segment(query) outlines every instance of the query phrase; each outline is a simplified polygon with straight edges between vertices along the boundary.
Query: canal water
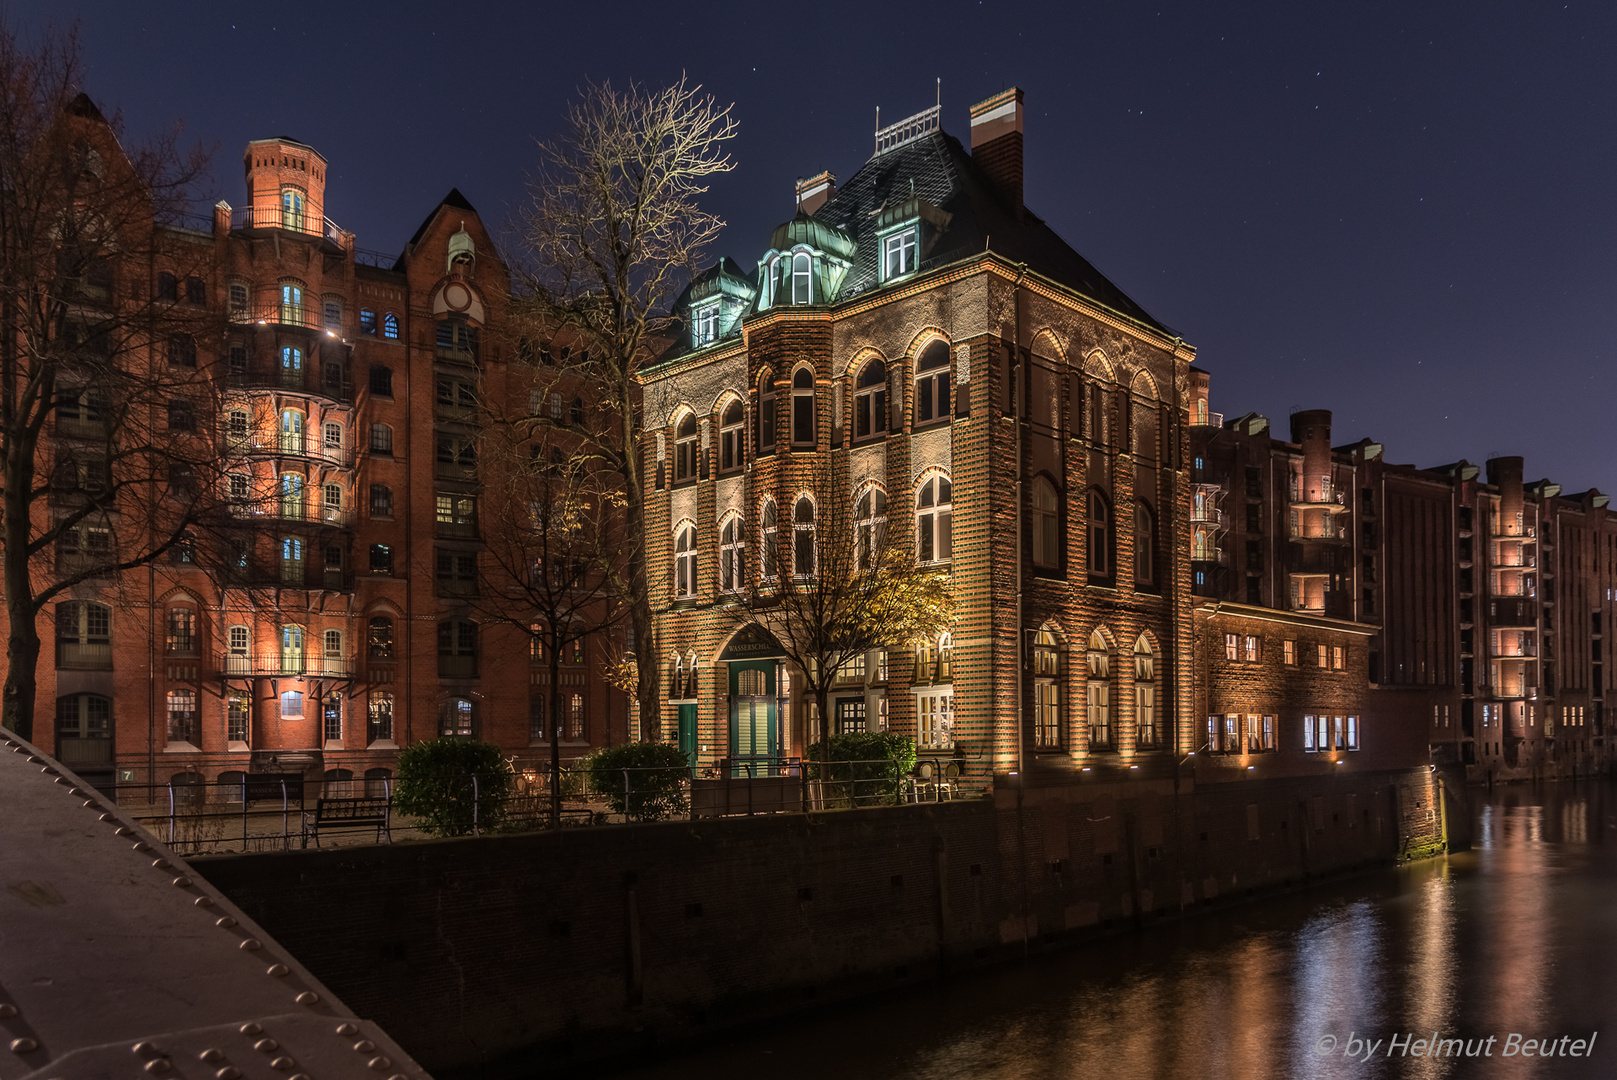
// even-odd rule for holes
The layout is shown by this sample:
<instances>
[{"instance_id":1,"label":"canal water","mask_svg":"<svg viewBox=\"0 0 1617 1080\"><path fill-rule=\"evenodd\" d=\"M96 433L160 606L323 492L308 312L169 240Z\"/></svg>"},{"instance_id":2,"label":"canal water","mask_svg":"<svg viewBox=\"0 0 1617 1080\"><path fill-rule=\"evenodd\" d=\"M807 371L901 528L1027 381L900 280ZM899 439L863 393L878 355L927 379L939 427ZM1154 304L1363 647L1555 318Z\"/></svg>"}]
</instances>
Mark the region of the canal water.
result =
<instances>
[{"instance_id":1,"label":"canal water","mask_svg":"<svg viewBox=\"0 0 1617 1080\"><path fill-rule=\"evenodd\" d=\"M1151 931L1001 967L712 1039L708 1046L680 1048L619 1075L635 1080L755 1077L771 1080L1031 1080L1048 1077L1113 1078L1617 1077L1617 785L1587 782L1472 790L1475 850L1187 918Z\"/></svg>"}]
</instances>

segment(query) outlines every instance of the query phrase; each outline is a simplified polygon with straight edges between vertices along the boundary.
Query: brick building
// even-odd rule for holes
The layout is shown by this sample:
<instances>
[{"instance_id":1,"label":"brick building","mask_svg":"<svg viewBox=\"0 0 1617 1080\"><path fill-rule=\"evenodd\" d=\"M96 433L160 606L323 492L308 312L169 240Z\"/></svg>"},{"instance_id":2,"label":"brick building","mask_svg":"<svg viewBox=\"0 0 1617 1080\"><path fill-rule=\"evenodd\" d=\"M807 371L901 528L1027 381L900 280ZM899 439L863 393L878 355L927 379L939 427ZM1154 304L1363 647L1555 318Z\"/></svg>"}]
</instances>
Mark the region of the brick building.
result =
<instances>
[{"instance_id":1,"label":"brick building","mask_svg":"<svg viewBox=\"0 0 1617 1080\"><path fill-rule=\"evenodd\" d=\"M198 336L191 359L208 391L196 429L218 442L225 496L222 518L199 530L195 546L149 567L92 581L54 607L40 664L40 714L54 702L55 725L39 724L39 740L88 777L121 785L235 778L245 772L298 772L332 782L390 776L400 746L439 734L480 736L522 755L544 740L538 668L520 620L491 619L479 605L489 571L478 510L489 465L478 462L483 406L532 410L532 388L507 334L510 279L476 210L455 190L430 212L398 257L365 251L326 215L326 159L311 147L282 137L251 142L245 153L246 204L215 206L210 229L160 225L153 288L216 328ZM598 642L563 657L566 756L627 737L627 701L601 681ZM51 453L60 454L80 414L58 412Z\"/></svg>"},{"instance_id":2,"label":"brick building","mask_svg":"<svg viewBox=\"0 0 1617 1080\"><path fill-rule=\"evenodd\" d=\"M1318 710L1335 715L1365 717L1364 746L1375 740L1368 726L1379 724L1409 754L1422 749L1432 763L1463 763L1473 777L1587 773L1608 767L1603 708L1612 677L1607 635L1617 584L1617 523L1597 490L1564 497L1552 482L1524 483L1521 457L1494 457L1483 469L1464 461L1427 469L1387 462L1381 445L1367 440L1331 448L1331 413L1313 409L1292 414L1289 441L1275 437L1266 418L1251 413L1228 421L1207 409L1208 375L1193 370L1191 556L1199 623L1210 630L1198 638L1212 743L1219 744L1227 727L1266 722L1271 705L1284 732ZM1249 656L1245 629L1212 629L1220 612L1225 622L1247 615L1286 629L1282 640L1260 642L1261 660Z\"/></svg>"},{"instance_id":3,"label":"brick building","mask_svg":"<svg viewBox=\"0 0 1617 1080\"><path fill-rule=\"evenodd\" d=\"M835 730L885 728L914 735L922 754L970 773L1126 768L1147 761L1166 763L1191 739L1188 488L1182 468L1190 348L1098 272L1022 204L1023 95L1011 89L972 108L970 150L941 129L937 107L876 132L875 153L840 187L828 172L797 184L797 214L774 231L751 273L726 259L696 280L683 301L689 334L644 374L647 429L658 433L647 472L658 476L647 549L661 568L658 635L680 742L701 766L763 767L803 753L810 725L800 679L769 639L738 631L734 613L745 589L782 573L812 572L816 523L834 518L880 528L947 577L958 602L953 629L935 642L894 641L853 667L833 697ZM820 505L814 478L832 476L853 506L834 516Z\"/></svg>"}]
</instances>

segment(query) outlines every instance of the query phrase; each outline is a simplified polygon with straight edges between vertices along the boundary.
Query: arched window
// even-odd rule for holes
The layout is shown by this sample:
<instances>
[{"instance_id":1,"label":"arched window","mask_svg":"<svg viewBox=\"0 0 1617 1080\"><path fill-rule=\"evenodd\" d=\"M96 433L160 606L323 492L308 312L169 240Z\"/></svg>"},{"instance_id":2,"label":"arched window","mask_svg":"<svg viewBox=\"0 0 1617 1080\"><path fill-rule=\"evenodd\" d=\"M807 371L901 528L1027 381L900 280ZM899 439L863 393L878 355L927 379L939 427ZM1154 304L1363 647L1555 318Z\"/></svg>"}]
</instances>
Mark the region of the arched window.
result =
<instances>
[{"instance_id":1,"label":"arched window","mask_svg":"<svg viewBox=\"0 0 1617 1080\"><path fill-rule=\"evenodd\" d=\"M1087 660L1088 676L1086 689L1090 748L1095 749L1110 749L1113 745L1113 732L1111 718L1110 672L1109 653L1105 637L1098 629L1090 636Z\"/></svg>"},{"instance_id":2,"label":"arched window","mask_svg":"<svg viewBox=\"0 0 1617 1080\"><path fill-rule=\"evenodd\" d=\"M166 615L165 655L187 657L197 655L198 646L197 629L197 610L189 606L175 606L168 609Z\"/></svg>"},{"instance_id":3,"label":"arched window","mask_svg":"<svg viewBox=\"0 0 1617 1080\"><path fill-rule=\"evenodd\" d=\"M343 632L338 629L329 629L323 632L323 657L325 661L325 670L331 674L343 674L346 666L344 662L345 658L343 643Z\"/></svg>"},{"instance_id":4,"label":"arched window","mask_svg":"<svg viewBox=\"0 0 1617 1080\"><path fill-rule=\"evenodd\" d=\"M696 478L698 422L694 413L686 412L678 422L675 431L675 458L674 479L676 483L692 480Z\"/></svg>"},{"instance_id":5,"label":"arched window","mask_svg":"<svg viewBox=\"0 0 1617 1080\"><path fill-rule=\"evenodd\" d=\"M952 683L952 659L953 647L952 632L943 632L937 640L937 656L936 673L934 682L938 684L947 684Z\"/></svg>"},{"instance_id":6,"label":"arched window","mask_svg":"<svg viewBox=\"0 0 1617 1080\"><path fill-rule=\"evenodd\" d=\"M888 422L886 395L886 370L883 361L872 359L860 370L856 382L855 401L854 436L856 440L886 433Z\"/></svg>"},{"instance_id":7,"label":"arched window","mask_svg":"<svg viewBox=\"0 0 1617 1080\"><path fill-rule=\"evenodd\" d=\"M934 643L927 639L918 639L914 645L914 659L912 677L912 685L930 685L936 682Z\"/></svg>"},{"instance_id":8,"label":"arched window","mask_svg":"<svg viewBox=\"0 0 1617 1080\"><path fill-rule=\"evenodd\" d=\"M1154 591L1157 587L1156 574L1156 542L1153 515L1147 503L1140 501L1135 504L1134 541L1134 571L1137 588Z\"/></svg>"},{"instance_id":9,"label":"arched window","mask_svg":"<svg viewBox=\"0 0 1617 1080\"><path fill-rule=\"evenodd\" d=\"M281 351L281 382L283 386L293 389L302 389L303 353L301 348L290 346L284 346Z\"/></svg>"},{"instance_id":10,"label":"arched window","mask_svg":"<svg viewBox=\"0 0 1617 1080\"><path fill-rule=\"evenodd\" d=\"M913 423L917 426L950 418L950 399L949 345L941 340L934 340L921 352L916 365L916 389Z\"/></svg>"},{"instance_id":11,"label":"arched window","mask_svg":"<svg viewBox=\"0 0 1617 1080\"><path fill-rule=\"evenodd\" d=\"M292 283L283 283L280 288L281 300L281 322L293 325L303 325L303 294L301 285Z\"/></svg>"},{"instance_id":12,"label":"arched window","mask_svg":"<svg viewBox=\"0 0 1617 1080\"><path fill-rule=\"evenodd\" d=\"M756 420L757 426L757 447L760 454L773 452L776 442L776 394L774 377L770 369L765 368L759 379L759 403Z\"/></svg>"},{"instance_id":13,"label":"arched window","mask_svg":"<svg viewBox=\"0 0 1617 1080\"><path fill-rule=\"evenodd\" d=\"M112 653L110 643L110 607L91 601L64 601L56 605L57 637L56 663L59 669L76 670L112 669Z\"/></svg>"},{"instance_id":14,"label":"arched window","mask_svg":"<svg viewBox=\"0 0 1617 1080\"><path fill-rule=\"evenodd\" d=\"M375 661L390 661L394 659L394 624L391 618L384 616L376 616L369 619L367 633L367 654L369 659Z\"/></svg>"},{"instance_id":15,"label":"arched window","mask_svg":"<svg viewBox=\"0 0 1617 1080\"><path fill-rule=\"evenodd\" d=\"M1059 750L1063 744L1060 717L1060 655L1057 640L1049 629L1043 628L1036 632L1033 643L1034 685L1034 746L1043 750Z\"/></svg>"},{"instance_id":16,"label":"arched window","mask_svg":"<svg viewBox=\"0 0 1617 1080\"><path fill-rule=\"evenodd\" d=\"M672 661L668 694L669 700L679 700L684 698L685 676L684 658L676 652Z\"/></svg>"},{"instance_id":17,"label":"arched window","mask_svg":"<svg viewBox=\"0 0 1617 1080\"><path fill-rule=\"evenodd\" d=\"M367 738L368 744L393 739L394 698L391 692L377 691L370 695L367 705Z\"/></svg>"},{"instance_id":18,"label":"arched window","mask_svg":"<svg viewBox=\"0 0 1617 1080\"><path fill-rule=\"evenodd\" d=\"M856 549L857 569L867 570L873 567L885 548L887 520L886 515L887 493L873 485L868 487L858 496L855 509Z\"/></svg>"},{"instance_id":19,"label":"arched window","mask_svg":"<svg viewBox=\"0 0 1617 1080\"><path fill-rule=\"evenodd\" d=\"M814 374L809 367L801 367L792 376L792 441L794 445L813 445L816 440L815 422L816 418Z\"/></svg>"},{"instance_id":20,"label":"arched window","mask_svg":"<svg viewBox=\"0 0 1617 1080\"><path fill-rule=\"evenodd\" d=\"M391 311L384 314L382 323L383 337L396 340L400 337L400 327L398 317Z\"/></svg>"},{"instance_id":21,"label":"arched window","mask_svg":"<svg viewBox=\"0 0 1617 1080\"><path fill-rule=\"evenodd\" d=\"M452 697L444 701L440 706L439 727L440 737L451 738L470 738L474 735L476 716L476 707L474 702L466 698Z\"/></svg>"},{"instance_id":22,"label":"arched window","mask_svg":"<svg viewBox=\"0 0 1617 1080\"><path fill-rule=\"evenodd\" d=\"M768 500L763 505L761 512L761 522L762 542L760 548L761 565L760 572L761 580L770 581L776 579L778 572L778 512L774 500Z\"/></svg>"},{"instance_id":23,"label":"arched window","mask_svg":"<svg viewBox=\"0 0 1617 1080\"><path fill-rule=\"evenodd\" d=\"M282 584L295 587L302 586L305 577L304 544L302 539L294 537L286 537L281 540L280 561L280 579Z\"/></svg>"},{"instance_id":24,"label":"arched window","mask_svg":"<svg viewBox=\"0 0 1617 1080\"><path fill-rule=\"evenodd\" d=\"M1155 652L1148 638L1142 634L1137 640L1134 647L1135 710L1139 745L1152 747L1160 745L1162 737L1157 709L1155 679L1156 671L1156 659Z\"/></svg>"},{"instance_id":25,"label":"arched window","mask_svg":"<svg viewBox=\"0 0 1617 1080\"><path fill-rule=\"evenodd\" d=\"M1032 524L1032 560L1035 567L1047 569L1058 569L1061 564L1061 550L1058 500L1054 487L1047 478L1040 476L1035 478L1032 487L1031 508Z\"/></svg>"},{"instance_id":26,"label":"arched window","mask_svg":"<svg viewBox=\"0 0 1617 1080\"><path fill-rule=\"evenodd\" d=\"M303 451L304 415L301 411L288 409L280 413L280 449L282 453L301 454Z\"/></svg>"},{"instance_id":27,"label":"arched window","mask_svg":"<svg viewBox=\"0 0 1617 1080\"><path fill-rule=\"evenodd\" d=\"M167 696L167 740L169 744L182 743L198 746L196 703L196 693L189 689L176 689L169 692Z\"/></svg>"},{"instance_id":28,"label":"arched window","mask_svg":"<svg viewBox=\"0 0 1617 1080\"><path fill-rule=\"evenodd\" d=\"M1113 575L1113 532L1110 506L1104 494L1097 489L1091 489L1088 498L1088 572L1091 579L1108 579Z\"/></svg>"},{"instance_id":29,"label":"arched window","mask_svg":"<svg viewBox=\"0 0 1617 1080\"><path fill-rule=\"evenodd\" d=\"M811 260L809 255L799 251L792 258L792 305L806 305L813 302L812 297Z\"/></svg>"},{"instance_id":30,"label":"arched window","mask_svg":"<svg viewBox=\"0 0 1617 1080\"><path fill-rule=\"evenodd\" d=\"M687 523L677 528L675 536L675 596L680 599L695 597L697 589L696 535L694 525Z\"/></svg>"},{"instance_id":31,"label":"arched window","mask_svg":"<svg viewBox=\"0 0 1617 1080\"><path fill-rule=\"evenodd\" d=\"M722 590L728 592L738 591L745 587L745 558L744 523L738 514L727 517L721 529L720 568L720 585Z\"/></svg>"},{"instance_id":32,"label":"arched window","mask_svg":"<svg viewBox=\"0 0 1617 1080\"><path fill-rule=\"evenodd\" d=\"M741 468L744 463L744 449L743 436L744 412L741 402L737 399L729 402L722 411L720 426L720 457L719 468L721 473L731 472Z\"/></svg>"},{"instance_id":33,"label":"arched window","mask_svg":"<svg viewBox=\"0 0 1617 1080\"><path fill-rule=\"evenodd\" d=\"M804 577L813 575L816 567L815 523L815 505L808 496L802 496L795 503L793 513L793 568L795 576Z\"/></svg>"},{"instance_id":34,"label":"arched window","mask_svg":"<svg viewBox=\"0 0 1617 1080\"><path fill-rule=\"evenodd\" d=\"M343 428L340 423L328 422L323 426L323 451L327 457L340 459L343 443Z\"/></svg>"},{"instance_id":35,"label":"arched window","mask_svg":"<svg viewBox=\"0 0 1617 1080\"><path fill-rule=\"evenodd\" d=\"M917 499L917 557L921 563L940 563L950 561L952 556L952 492L950 480L942 476L934 476L923 485Z\"/></svg>"},{"instance_id":36,"label":"arched window","mask_svg":"<svg viewBox=\"0 0 1617 1080\"><path fill-rule=\"evenodd\" d=\"M341 742L343 737L343 719L342 698L339 693L333 692L326 695L322 702L322 729L323 739L327 742Z\"/></svg>"},{"instance_id":37,"label":"arched window","mask_svg":"<svg viewBox=\"0 0 1617 1080\"><path fill-rule=\"evenodd\" d=\"M227 694L226 701L227 741L231 745L229 749L245 749L249 738L250 700L247 693L239 691L232 691Z\"/></svg>"},{"instance_id":38,"label":"arched window","mask_svg":"<svg viewBox=\"0 0 1617 1080\"><path fill-rule=\"evenodd\" d=\"M281 195L282 207L282 216L281 227L290 230L300 231L304 230L305 194L299 189L288 187L282 189Z\"/></svg>"}]
</instances>

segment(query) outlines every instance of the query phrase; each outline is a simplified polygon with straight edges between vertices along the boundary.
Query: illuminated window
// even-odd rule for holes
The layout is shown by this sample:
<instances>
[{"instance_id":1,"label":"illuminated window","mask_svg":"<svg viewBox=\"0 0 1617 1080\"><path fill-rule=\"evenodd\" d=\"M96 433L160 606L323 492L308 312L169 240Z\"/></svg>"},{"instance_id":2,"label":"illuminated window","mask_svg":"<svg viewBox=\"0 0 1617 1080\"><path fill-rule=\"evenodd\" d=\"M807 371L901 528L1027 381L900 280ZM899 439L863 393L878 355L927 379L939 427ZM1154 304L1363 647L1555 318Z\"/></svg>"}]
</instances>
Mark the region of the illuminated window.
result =
<instances>
[{"instance_id":1,"label":"illuminated window","mask_svg":"<svg viewBox=\"0 0 1617 1080\"><path fill-rule=\"evenodd\" d=\"M694 413L686 413L677 425L675 436L675 461L674 478L676 483L695 479L697 475L697 452L698 422Z\"/></svg>"},{"instance_id":2,"label":"illuminated window","mask_svg":"<svg viewBox=\"0 0 1617 1080\"><path fill-rule=\"evenodd\" d=\"M1331 666L1333 670L1343 670L1345 667L1345 657L1346 651L1345 646L1339 645L1333 645L1331 651Z\"/></svg>"},{"instance_id":3,"label":"illuminated window","mask_svg":"<svg viewBox=\"0 0 1617 1080\"><path fill-rule=\"evenodd\" d=\"M1298 663L1297 644L1295 640L1288 639L1283 641L1283 663L1288 666L1294 666Z\"/></svg>"},{"instance_id":4,"label":"illuminated window","mask_svg":"<svg viewBox=\"0 0 1617 1080\"><path fill-rule=\"evenodd\" d=\"M900 276L914 272L917 266L917 246L915 229L911 228L883 239L883 251L884 280L891 280Z\"/></svg>"},{"instance_id":5,"label":"illuminated window","mask_svg":"<svg viewBox=\"0 0 1617 1080\"><path fill-rule=\"evenodd\" d=\"M393 312L384 313L382 324L383 338L397 340L400 335L400 327L398 318Z\"/></svg>"},{"instance_id":6,"label":"illuminated window","mask_svg":"<svg viewBox=\"0 0 1617 1080\"><path fill-rule=\"evenodd\" d=\"M771 500L764 503L761 512L762 542L760 546L760 577L766 581L774 580L778 574L778 516L775 502Z\"/></svg>"},{"instance_id":7,"label":"illuminated window","mask_svg":"<svg viewBox=\"0 0 1617 1080\"><path fill-rule=\"evenodd\" d=\"M693 334L693 346L700 347L710 344L718 340L719 328L719 304L716 302L696 308L692 316Z\"/></svg>"},{"instance_id":8,"label":"illuminated window","mask_svg":"<svg viewBox=\"0 0 1617 1080\"><path fill-rule=\"evenodd\" d=\"M694 525L686 524L677 530L675 536L675 596L680 599L691 598L696 595L697 583L696 539Z\"/></svg>"},{"instance_id":9,"label":"illuminated window","mask_svg":"<svg viewBox=\"0 0 1617 1080\"><path fill-rule=\"evenodd\" d=\"M730 592L738 591L745 587L745 557L744 524L739 515L732 515L725 520L720 533L720 586L723 591Z\"/></svg>"},{"instance_id":10,"label":"illuminated window","mask_svg":"<svg viewBox=\"0 0 1617 1080\"><path fill-rule=\"evenodd\" d=\"M719 469L721 473L732 472L741 468L744 464L744 411L740 400L732 400L725 407L722 413L720 425L720 454Z\"/></svg>"},{"instance_id":11,"label":"illuminated window","mask_svg":"<svg viewBox=\"0 0 1617 1080\"><path fill-rule=\"evenodd\" d=\"M1243 640L1243 658L1246 662L1255 663L1261 659L1261 643L1259 638L1253 635L1246 635Z\"/></svg>"},{"instance_id":12,"label":"illuminated window","mask_svg":"<svg viewBox=\"0 0 1617 1080\"><path fill-rule=\"evenodd\" d=\"M921 353L916 364L914 426L949 419L951 395L948 343L935 339Z\"/></svg>"},{"instance_id":13,"label":"illuminated window","mask_svg":"<svg viewBox=\"0 0 1617 1080\"><path fill-rule=\"evenodd\" d=\"M855 514L856 559L859 570L867 570L873 567L885 548L886 532L886 493L876 486L869 486L860 495L856 503Z\"/></svg>"},{"instance_id":14,"label":"illuminated window","mask_svg":"<svg viewBox=\"0 0 1617 1080\"><path fill-rule=\"evenodd\" d=\"M1135 677L1135 710L1139 744L1143 746L1157 746L1161 741L1160 720L1157 707L1155 679L1156 657L1150 641L1142 634L1136 641L1134 649Z\"/></svg>"},{"instance_id":15,"label":"illuminated window","mask_svg":"<svg viewBox=\"0 0 1617 1080\"><path fill-rule=\"evenodd\" d=\"M917 557L921 563L937 563L950 562L952 555L952 489L950 479L942 476L934 476L923 485L917 497Z\"/></svg>"},{"instance_id":16,"label":"illuminated window","mask_svg":"<svg viewBox=\"0 0 1617 1080\"><path fill-rule=\"evenodd\" d=\"M884 363L879 360L871 360L861 369L857 378L854 399L854 439L858 440L885 433L888 425L886 394L886 371Z\"/></svg>"},{"instance_id":17,"label":"illuminated window","mask_svg":"<svg viewBox=\"0 0 1617 1080\"><path fill-rule=\"evenodd\" d=\"M455 697L446 700L440 705L439 737L450 738L471 738L474 734L476 715L475 703L466 698Z\"/></svg>"},{"instance_id":18,"label":"illuminated window","mask_svg":"<svg viewBox=\"0 0 1617 1080\"><path fill-rule=\"evenodd\" d=\"M1094 749L1107 749L1112 746L1109 653L1104 635L1097 629L1091 636L1088 642L1086 695L1090 746Z\"/></svg>"},{"instance_id":19,"label":"illuminated window","mask_svg":"<svg viewBox=\"0 0 1617 1080\"><path fill-rule=\"evenodd\" d=\"M1048 629L1041 629L1034 635L1033 652L1035 677L1034 694L1034 744L1038 749L1054 750L1060 748L1062 741L1060 710L1060 655L1056 639Z\"/></svg>"}]
</instances>

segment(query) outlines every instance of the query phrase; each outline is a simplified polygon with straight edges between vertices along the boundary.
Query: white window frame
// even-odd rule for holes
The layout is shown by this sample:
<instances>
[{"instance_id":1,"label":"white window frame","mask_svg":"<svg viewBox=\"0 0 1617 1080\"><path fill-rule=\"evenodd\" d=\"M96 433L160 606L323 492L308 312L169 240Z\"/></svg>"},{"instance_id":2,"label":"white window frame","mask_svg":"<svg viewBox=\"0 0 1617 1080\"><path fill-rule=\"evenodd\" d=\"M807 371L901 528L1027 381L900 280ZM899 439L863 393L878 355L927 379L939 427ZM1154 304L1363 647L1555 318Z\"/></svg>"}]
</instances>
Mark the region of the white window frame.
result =
<instances>
[{"instance_id":1,"label":"white window frame","mask_svg":"<svg viewBox=\"0 0 1617 1080\"><path fill-rule=\"evenodd\" d=\"M697 595L697 565L696 534L695 525L687 520L681 523L675 530L675 599L691 599Z\"/></svg>"},{"instance_id":2,"label":"white window frame","mask_svg":"<svg viewBox=\"0 0 1617 1080\"><path fill-rule=\"evenodd\" d=\"M917 230L913 224L899 231L884 237L882 241L882 251L883 281L890 281L914 273L918 266L918 245ZM895 255L898 264L895 269Z\"/></svg>"},{"instance_id":3,"label":"white window frame","mask_svg":"<svg viewBox=\"0 0 1617 1080\"><path fill-rule=\"evenodd\" d=\"M917 562L928 565L942 565L952 562L952 485L948 474L934 473L924 480L916 496ZM922 501L931 498L929 504Z\"/></svg>"}]
</instances>

